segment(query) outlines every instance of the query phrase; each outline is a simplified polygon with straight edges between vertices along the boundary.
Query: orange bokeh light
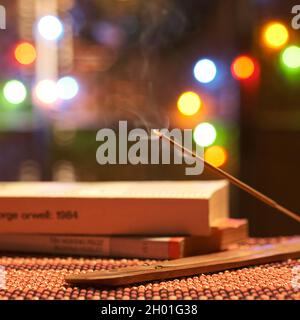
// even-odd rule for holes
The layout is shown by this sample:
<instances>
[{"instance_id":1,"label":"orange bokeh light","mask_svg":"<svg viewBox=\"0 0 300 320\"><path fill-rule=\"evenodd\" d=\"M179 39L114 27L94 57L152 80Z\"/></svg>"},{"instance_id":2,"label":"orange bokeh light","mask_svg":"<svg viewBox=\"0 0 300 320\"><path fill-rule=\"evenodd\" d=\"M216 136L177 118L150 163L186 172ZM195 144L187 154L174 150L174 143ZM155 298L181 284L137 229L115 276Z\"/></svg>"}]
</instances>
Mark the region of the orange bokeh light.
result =
<instances>
[{"instance_id":1,"label":"orange bokeh light","mask_svg":"<svg viewBox=\"0 0 300 320\"><path fill-rule=\"evenodd\" d=\"M227 152L223 147L219 146L213 146L208 148L207 148L205 152L205 160L211 164L216 167L219 167L223 165L226 161L228 156Z\"/></svg>"},{"instance_id":2,"label":"orange bokeh light","mask_svg":"<svg viewBox=\"0 0 300 320\"><path fill-rule=\"evenodd\" d=\"M24 43L20 43L15 49L15 53L14 51L15 58L20 64L25 65L29 65L33 63L35 61L36 57L36 51L33 45L27 42L22 42Z\"/></svg>"},{"instance_id":3,"label":"orange bokeh light","mask_svg":"<svg viewBox=\"0 0 300 320\"><path fill-rule=\"evenodd\" d=\"M233 62L231 68L231 70L233 77L239 80L245 80L250 78L254 75L256 66L255 67L255 63L253 59L245 55L236 58Z\"/></svg>"}]
</instances>

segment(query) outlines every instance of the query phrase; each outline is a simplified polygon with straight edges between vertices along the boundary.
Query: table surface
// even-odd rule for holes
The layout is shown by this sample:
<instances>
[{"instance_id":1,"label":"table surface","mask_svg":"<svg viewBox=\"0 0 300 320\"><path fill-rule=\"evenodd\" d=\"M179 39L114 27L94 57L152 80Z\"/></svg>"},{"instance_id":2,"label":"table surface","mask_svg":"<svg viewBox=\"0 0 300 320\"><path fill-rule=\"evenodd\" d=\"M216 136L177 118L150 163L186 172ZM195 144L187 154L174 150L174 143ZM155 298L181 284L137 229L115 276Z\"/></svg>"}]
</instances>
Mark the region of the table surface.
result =
<instances>
[{"instance_id":1,"label":"table surface","mask_svg":"<svg viewBox=\"0 0 300 320\"><path fill-rule=\"evenodd\" d=\"M27 299L37 300L42 299L49 300L60 299L71 300L75 299L80 300L90 299L95 300L105 299L114 300L127 300L131 299L146 300L150 299L154 300L179 299L190 300L194 299L207 300L211 299L226 300L236 300L243 299L252 300L256 299L271 300L280 300L285 299L300 300L300 290L293 283L291 279L295 279L295 272L300 264L300 260L290 260L209 274L200 274L190 277L115 288L101 288L68 286L64 280L64 276L71 273L76 273L117 268L144 264L145 260L131 259L119 259L60 257L25 255L0 254L0 265L5 271L5 279L6 285L5 289L0 289L0 300L16 299L20 300ZM288 238L253 238L237 246L246 247L261 244L284 242ZM146 260L149 263L155 263L155 260ZM298 273L300 279L300 269Z\"/></svg>"}]
</instances>

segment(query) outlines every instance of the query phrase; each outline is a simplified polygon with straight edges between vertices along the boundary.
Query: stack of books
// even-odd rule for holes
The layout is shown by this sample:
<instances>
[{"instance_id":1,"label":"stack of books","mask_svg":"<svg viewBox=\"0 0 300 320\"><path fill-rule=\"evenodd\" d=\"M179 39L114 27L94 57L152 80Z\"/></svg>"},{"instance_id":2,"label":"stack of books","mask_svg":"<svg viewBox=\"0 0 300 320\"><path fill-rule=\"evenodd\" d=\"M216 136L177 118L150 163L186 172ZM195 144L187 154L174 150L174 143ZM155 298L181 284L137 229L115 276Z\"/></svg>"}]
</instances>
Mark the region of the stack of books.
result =
<instances>
[{"instance_id":1,"label":"stack of books","mask_svg":"<svg viewBox=\"0 0 300 320\"><path fill-rule=\"evenodd\" d=\"M172 259L225 250L231 245L248 238L248 224L246 220L229 218L229 206L228 183L223 180L216 181L170 181L124 182L66 183L0 183L0 251L6 251L88 256L161 259Z\"/></svg>"}]
</instances>

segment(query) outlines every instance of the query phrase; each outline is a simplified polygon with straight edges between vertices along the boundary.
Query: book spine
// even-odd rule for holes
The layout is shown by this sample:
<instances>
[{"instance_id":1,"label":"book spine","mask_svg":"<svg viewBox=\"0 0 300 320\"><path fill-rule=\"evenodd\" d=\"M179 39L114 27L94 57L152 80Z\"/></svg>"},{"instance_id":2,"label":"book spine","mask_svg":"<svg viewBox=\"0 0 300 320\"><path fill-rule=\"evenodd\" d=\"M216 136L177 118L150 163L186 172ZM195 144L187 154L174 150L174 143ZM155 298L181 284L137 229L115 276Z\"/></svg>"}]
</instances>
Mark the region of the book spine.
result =
<instances>
[{"instance_id":1,"label":"book spine","mask_svg":"<svg viewBox=\"0 0 300 320\"><path fill-rule=\"evenodd\" d=\"M147 259L171 259L180 258L182 253L180 249L180 241L172 241L172 238L162 238L162 239L122 237L108 237L86 236L40 235L10 234L0 235L0 250L10 252L39 253L69 255L108 257L136 258ZM172 249L170 252L170 244L172 244Z\"/></svg>"},{"instance_id":2,"label":"book spine","mask_svg":"<svg viewBox=\"0 0 300 320\"><path fill-rule=\"evenodd\" d=\"M150 235L157 236L170 235L208 235L210 231L208 201L204 200L186 199L123 199L73 198L37 198L1 198L0 205L0 233L21 233L32 234L36 233L55 234L100 235L104 236L119 235Z\"/></svg>"}]
</instances>

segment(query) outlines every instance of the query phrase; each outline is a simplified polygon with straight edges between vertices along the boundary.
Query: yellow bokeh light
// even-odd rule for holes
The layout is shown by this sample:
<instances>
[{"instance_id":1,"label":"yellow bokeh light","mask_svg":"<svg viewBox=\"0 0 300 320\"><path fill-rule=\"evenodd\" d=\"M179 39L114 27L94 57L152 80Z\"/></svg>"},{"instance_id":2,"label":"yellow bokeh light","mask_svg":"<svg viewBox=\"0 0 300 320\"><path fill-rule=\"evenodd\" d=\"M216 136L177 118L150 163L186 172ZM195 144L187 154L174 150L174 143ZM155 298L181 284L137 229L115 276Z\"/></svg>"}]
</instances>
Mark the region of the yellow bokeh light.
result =
<instances>
[{"instance_id":1,"label":"yellow bokeh light","mask_svg":"<svg viewBox=\"0 0 300 320\"><path fill-rule=\"evenodd\" d=\"M14 53L15 55L16 60L21 64L23 65L27 65L31 64L35 61L36 57L36 51L34 47L34 46L29 43L25 42L23 42L17 46Z\"/></svg>"},{"instance_id":2,"label":"yellow bokeh light","mask_svg":"<svg viewBox=\"0 0 300 320\"><path fill-rule=\"evenodd\" d=\"M214 146L207 148L205 152L205 160L211 164L216 167L219 167L226 163L227 157L228 157L227 152L223 147L219 146Z\"/></svg>"},{"instance_id":3,"label":"yellow bokeh light","mask_svg":"<svg viewBox=\"0 0 300 320\"><path fill-rule=\"evenodd\" d=\"M199 110L201 106L201 100L199 96L199 95L194 92L188 91L190 92L184 92L179 98L177 104L178 109L182 114L187 116L191 116L197 113Z\"/></svg>"},{"instance_id":4,"label":"yellow bokeh light","mask_svg":"<svg viewBox=\"0 0 300 320\"><path fill-rule=\"evenodd\" d=\"M280 48L286 44L288 40L289 36L289 34L287 29L283 24L276 22L272 22L274 23L270 23L264 28L263 38L265 45L271 48L276 48L274 49Z\"/></svg>"}]
</instances>

